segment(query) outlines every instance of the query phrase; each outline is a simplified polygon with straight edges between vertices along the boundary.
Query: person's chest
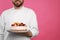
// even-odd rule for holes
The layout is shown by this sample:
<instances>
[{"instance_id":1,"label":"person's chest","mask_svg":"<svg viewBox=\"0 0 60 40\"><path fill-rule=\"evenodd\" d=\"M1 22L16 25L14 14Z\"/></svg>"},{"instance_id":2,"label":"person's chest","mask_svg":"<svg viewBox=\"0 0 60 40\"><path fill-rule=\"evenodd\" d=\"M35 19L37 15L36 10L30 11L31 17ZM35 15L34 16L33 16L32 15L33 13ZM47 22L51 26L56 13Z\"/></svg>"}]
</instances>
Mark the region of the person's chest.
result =
<instances>
[{"instance_id":1,"label":"person's chest","mask_svg":"<svg viewBox=\"0 0 60 40\"><path fill-rule=\"evenodd\" d=\"M5 17L5 26L12 26L10 25L16 22L22 23L21 22L27 25L29 25L29 24L31 20L31 14L30 16L29 12L25 11L11 11L13 12L9 12L7 13L9 14L5 15L4 19Z\"/></svg>"}]
</instances>

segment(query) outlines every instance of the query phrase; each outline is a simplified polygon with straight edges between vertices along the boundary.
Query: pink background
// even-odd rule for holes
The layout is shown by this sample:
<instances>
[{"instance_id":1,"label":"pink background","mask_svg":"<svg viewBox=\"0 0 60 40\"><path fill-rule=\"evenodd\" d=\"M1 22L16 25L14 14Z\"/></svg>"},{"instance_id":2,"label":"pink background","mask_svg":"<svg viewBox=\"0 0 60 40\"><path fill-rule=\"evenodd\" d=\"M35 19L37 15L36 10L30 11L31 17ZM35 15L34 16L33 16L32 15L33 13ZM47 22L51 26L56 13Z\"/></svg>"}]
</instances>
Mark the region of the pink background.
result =
<instances>
[{"instance_id":1,"label":"pink background","mask_svg":"<svg viewBox=\"0 0 60 40\"><path fill-rule=\"evenodd\" d=\"M33 9L33 11L34 9L36 13L38 18L39 32L40 32L38 36L31 39L34 40L60 40L60 13L59 15L60 11L59 13L60 7L60 2L59 4L60 1L58 0L25 0L25 1L24 5ZM11 0L0 0L0 14L5 10L12 7L12 5Z\"/></svg>"}]
</instances>

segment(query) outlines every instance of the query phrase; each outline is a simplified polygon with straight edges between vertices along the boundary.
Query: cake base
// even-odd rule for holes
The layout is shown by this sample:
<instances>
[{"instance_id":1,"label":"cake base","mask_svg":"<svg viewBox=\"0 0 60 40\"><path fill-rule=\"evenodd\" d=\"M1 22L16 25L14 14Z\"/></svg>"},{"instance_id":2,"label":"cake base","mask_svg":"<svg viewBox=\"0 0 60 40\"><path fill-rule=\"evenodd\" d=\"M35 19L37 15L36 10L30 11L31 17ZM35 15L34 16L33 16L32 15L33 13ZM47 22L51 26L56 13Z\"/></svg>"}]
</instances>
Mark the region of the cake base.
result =
<instances>
[{"instance_id":1,"label":"cake base","mask_svg":"<svg viewBox=\"0 0 60 40\"><path fill-rule=\"evenodd\" d=\"M22 27L16 26L18 27L11 27L11 30L27 30L27 27L21 26Z\"/></svg>"}]
</instances>

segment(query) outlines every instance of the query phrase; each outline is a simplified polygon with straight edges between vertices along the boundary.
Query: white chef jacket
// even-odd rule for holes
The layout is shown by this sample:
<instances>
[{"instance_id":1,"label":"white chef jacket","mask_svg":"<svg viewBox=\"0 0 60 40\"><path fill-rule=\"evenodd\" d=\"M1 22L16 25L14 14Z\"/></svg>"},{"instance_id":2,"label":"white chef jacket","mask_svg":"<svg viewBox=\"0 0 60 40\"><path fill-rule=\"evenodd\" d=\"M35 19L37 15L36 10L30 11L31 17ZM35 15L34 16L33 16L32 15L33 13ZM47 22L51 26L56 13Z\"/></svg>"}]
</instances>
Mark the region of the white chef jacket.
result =
<instances>
[{"instance_id":1,"label":"white chef jacket","mask_svg":"<svg viewBox=\"0 0 60 40\"><path fill-rule=\"evenodd\" d=\"M38 33L38 28L36 15L34 11L32 9L22 6L21 8L17 9L13 8L15 7L5 10L0 16L0 40L30 40L31 37L23 36L19 34L17 34L11 33L6 30L9 30L10 28L12 23L17 22L22 22L26 24L27 26L28 28L29 26L29 29L32 33L32 37L36 36Z\"/></svg>"}]
</instances>

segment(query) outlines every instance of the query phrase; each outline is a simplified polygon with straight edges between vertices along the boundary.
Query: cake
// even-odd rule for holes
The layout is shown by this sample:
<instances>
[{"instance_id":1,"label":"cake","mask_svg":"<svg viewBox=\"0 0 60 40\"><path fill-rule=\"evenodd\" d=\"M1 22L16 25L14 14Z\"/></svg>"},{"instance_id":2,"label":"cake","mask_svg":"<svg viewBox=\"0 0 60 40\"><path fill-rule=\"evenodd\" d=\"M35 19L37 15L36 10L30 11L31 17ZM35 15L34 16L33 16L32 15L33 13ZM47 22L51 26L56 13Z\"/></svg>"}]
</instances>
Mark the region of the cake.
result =
<instances>
[{"instance_id":1,"label":"cake","mask_svg":"<svg viewBox=\"0 0 60 40\"><path fill-rule=\"evenodd\" d=\"M17 27L13 27L10 29L15 30L20 31L18 30L22 31L26 31L27 29L27 27L20 26L22 27L18 26Z\"/></svg>"},{"instance_id":2,"label":"cake","mask_svg":"<svg viewBox=\"0 0 60 40\"><path fill-rule=\"evenodd\" d=\"M27 26L25 24L16 22L10 26L13 26L11 28L12 30L21 31L26 31L27 30Z\"/></svg>"}]
</instances>

